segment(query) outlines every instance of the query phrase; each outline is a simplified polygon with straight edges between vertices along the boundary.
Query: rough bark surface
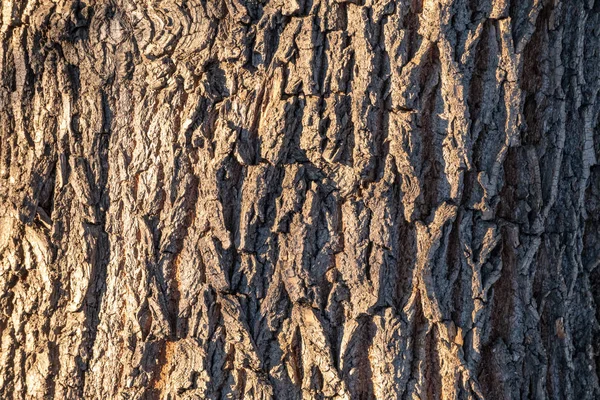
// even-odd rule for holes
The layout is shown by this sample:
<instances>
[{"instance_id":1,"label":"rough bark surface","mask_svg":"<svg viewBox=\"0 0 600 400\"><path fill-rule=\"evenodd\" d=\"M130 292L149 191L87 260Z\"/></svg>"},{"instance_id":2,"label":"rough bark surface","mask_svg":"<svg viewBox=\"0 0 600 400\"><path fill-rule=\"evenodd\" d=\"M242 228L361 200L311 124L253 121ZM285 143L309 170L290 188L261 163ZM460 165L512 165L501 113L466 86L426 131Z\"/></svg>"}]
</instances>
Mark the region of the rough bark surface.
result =
<instances>
[{"instance_id":1,"label":"rough bark surface","mask_svg":"<svg viewBox=\"0 0 600 400\"><path fill-rule=\"evenodd\" d=\"M526 399L600 399L596 355L600 353L596 302L600 301L600 122L600 0L95 0L1 0L0 35L0 399Z\"/></svg>"}]
</instances>

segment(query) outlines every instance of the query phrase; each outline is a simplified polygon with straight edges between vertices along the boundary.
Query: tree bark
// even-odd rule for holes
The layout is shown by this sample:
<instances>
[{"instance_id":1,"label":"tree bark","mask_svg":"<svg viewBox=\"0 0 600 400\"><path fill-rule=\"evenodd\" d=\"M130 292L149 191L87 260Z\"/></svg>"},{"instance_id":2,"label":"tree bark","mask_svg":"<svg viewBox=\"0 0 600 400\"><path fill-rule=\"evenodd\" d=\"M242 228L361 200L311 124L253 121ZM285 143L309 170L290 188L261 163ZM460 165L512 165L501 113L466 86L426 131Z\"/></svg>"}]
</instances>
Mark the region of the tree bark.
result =
<instances>
[{"instance_id":1,"label":"tree bark","mask_svg":"<svg viewBox=\"0 0 600 400\"><path fill-rule=\"evenodd\" d=\"M600 353L596 302L600 301L600 128L600 0L92 0L2 0L0 30L0 398L9 399L600 399L596 355Z\"/></svg>"}]
</instances>

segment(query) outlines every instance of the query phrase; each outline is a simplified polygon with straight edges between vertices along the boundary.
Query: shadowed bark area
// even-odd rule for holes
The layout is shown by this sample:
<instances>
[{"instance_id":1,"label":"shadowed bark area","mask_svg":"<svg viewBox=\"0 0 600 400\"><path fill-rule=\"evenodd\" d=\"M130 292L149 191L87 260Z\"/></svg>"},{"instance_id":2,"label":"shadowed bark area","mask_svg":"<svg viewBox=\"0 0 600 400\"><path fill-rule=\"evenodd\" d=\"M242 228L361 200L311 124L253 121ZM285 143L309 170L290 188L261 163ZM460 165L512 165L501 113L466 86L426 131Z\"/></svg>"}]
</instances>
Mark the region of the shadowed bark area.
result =
<instances>
[{"instance_id":1,"label":"shadowed bark area","mask_svg":"<svg viewBox=\"0 0 600 400\"><path fill-rule=\"evenodd\" d=\"M600 301L600 99L600 0L52 0L1 1L0 12L0 399L600 399L597 367L600 346L596 304Z\"/></svg>"}]
</instances>

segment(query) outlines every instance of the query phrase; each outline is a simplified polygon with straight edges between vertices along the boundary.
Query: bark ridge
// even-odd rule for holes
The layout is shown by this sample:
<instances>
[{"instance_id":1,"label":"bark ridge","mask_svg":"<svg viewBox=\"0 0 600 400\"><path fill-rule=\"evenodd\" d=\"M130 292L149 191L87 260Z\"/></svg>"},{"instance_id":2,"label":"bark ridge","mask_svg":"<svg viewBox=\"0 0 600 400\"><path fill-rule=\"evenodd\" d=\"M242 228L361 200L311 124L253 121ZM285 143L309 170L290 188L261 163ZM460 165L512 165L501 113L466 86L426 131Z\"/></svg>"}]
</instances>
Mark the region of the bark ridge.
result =
<instances>
[{"instance_id":1,"label":"bark ridge","mask_svg":"<svg viewBox=\"0 0 600 400\"><path fill-rule=\"evenodd\" d=\"M0 397L7 399L405 399L600 398L596 362L600 353L596 304L600 299L600 134L599 125L600 0L125 0L3 0L0 6L0 299Z\"/></svg>"}]
</instances>

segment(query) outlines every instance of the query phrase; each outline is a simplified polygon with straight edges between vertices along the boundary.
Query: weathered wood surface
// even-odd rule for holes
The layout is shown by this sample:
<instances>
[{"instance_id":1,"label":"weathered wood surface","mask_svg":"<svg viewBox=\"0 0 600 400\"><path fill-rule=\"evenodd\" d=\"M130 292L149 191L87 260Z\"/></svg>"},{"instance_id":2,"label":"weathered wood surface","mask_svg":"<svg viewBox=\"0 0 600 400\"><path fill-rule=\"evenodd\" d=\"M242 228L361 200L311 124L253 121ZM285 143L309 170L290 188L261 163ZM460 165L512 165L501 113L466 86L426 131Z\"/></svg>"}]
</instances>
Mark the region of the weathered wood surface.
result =
<instances>
[{"instance_id":1,"label":"weathered wood surface","mask_svg":"<svg viewBox=\"0 0 600 400\"><path fill-rule=\"evenodd\" d=\"M170 1L112 0L1 0L0 41L0 399L301 399L539 399L600 398L595 354L600 354L595 301L600 301L600 132L599 128L600 0L204 0Z\"/></svg>"}]
</instances>

